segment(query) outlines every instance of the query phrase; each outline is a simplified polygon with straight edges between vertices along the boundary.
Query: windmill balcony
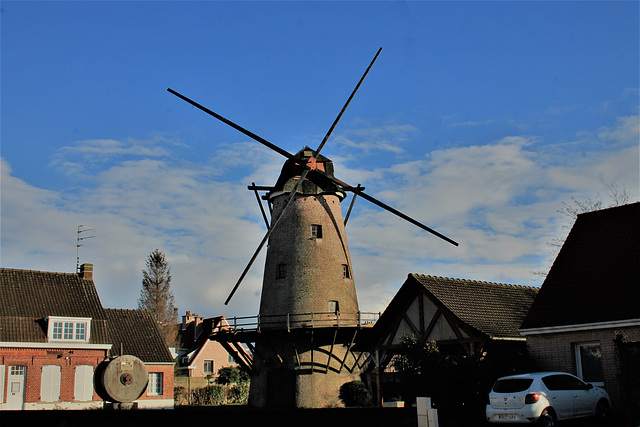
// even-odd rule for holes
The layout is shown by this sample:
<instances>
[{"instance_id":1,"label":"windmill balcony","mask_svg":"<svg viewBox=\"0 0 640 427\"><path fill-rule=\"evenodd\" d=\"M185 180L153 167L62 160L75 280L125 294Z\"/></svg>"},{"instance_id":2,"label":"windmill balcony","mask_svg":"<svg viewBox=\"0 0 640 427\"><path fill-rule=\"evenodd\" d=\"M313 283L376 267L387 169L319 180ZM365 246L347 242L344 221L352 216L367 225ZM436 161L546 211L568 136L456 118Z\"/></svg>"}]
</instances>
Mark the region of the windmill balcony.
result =
<instances>
[{"instance_id":1,"label":"windmill balcony","mask_svg":"<svg viewBox=\"0 0 640 427\"><path fill-rule=\"evenodd\" d=\"M334 312L317 312L311 313L293 314L289 313L281 315L233 317L230 321L229 327L224 332L238 333L236 332L259 332L262 330L286 330L315 328L368 327L372 327L376 322L381 313L365 312L346 313Z\"/></svg>"}]
</instances>

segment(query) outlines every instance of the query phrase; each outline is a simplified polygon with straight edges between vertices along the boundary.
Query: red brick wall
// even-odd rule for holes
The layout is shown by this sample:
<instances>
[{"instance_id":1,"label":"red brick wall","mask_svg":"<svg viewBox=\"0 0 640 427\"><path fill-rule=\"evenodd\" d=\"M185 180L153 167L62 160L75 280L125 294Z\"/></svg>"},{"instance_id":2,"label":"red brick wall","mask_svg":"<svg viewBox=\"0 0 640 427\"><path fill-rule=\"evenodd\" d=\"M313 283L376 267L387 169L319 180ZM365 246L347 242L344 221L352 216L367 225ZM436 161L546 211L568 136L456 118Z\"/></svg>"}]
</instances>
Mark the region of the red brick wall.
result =
<instances>
[{"instance_id":1,"label":"red brick wall","mask_svg":"<svg viewBox=\"0 0 640 427\"><path fill-rule=\"evenodd\" d=\"M614 409L623 402L622 384L619 375L620 366L614 340L619 333L624 333L632 341L640 341L640 327L632 328L605 329L544 334L527 336L527 345L531 354L538 364L540 369L544 371L561 371L576 374L575 343L599 342L603 353L603 363L604 387L610 395Z\"/></svg>"},{"instance_id":2,"label":"red brick wall","mask_svg":"<svg viewBox=\"0 0 640 427\"><path fill-rule=\"evenodd\" d=\"M8 367L12 365L26 366L25 403L34 402L40 402L40 397L42 366L47 365L57 365L61 367L61 379L60 402L73 402L74 398L75 376L75 366L80 365L91 365L95 368L106 356L106 350L96 350L20 349L10 349L2 348L0 352L0 365L6 365L5 382L8 376ZM94 392L93 401L101 401L98 395ZM5 397L2 403L6 402L7 387L5 383Z\"/></svg>"},{"instance_id":3,"label":"red brick wall","mask_svg":"<svg viewBox=\"0 0 640 427\"><path fill-rule=\"evenodd\" d=\"M149 373L156 372L163 374L163 395L148 395L148 389L139 400L147 400L170 399L174 399L174 364L173 363L169 364L144 364Z\"/></svg>"}]
</instances>

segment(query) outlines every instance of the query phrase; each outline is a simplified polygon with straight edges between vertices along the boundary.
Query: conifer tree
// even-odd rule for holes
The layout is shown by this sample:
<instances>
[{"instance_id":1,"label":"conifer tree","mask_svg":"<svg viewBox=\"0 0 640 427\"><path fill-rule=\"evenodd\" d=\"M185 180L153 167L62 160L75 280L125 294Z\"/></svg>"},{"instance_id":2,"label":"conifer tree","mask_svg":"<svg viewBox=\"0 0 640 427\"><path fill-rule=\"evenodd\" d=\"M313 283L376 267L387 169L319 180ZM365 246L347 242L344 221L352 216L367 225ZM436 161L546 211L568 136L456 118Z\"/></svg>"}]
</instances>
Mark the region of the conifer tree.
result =
<instances>
[{"instance_id":1,"label":"conifer tree","mask_svg":"<svg viewBox=\"0 0 640 427\"><path fill-rule=\"evenodd\" d=\"M138 300L138 308L149 310L152 314L155 320L160 323L175 323L177 320L177 309L174 305L174 297L170 288L171 280L170 268L164 254L157 249L150 253L146 261L146 270L142 271L143 275L142 286L140 297Z\"/></svg>"}]
</instances>

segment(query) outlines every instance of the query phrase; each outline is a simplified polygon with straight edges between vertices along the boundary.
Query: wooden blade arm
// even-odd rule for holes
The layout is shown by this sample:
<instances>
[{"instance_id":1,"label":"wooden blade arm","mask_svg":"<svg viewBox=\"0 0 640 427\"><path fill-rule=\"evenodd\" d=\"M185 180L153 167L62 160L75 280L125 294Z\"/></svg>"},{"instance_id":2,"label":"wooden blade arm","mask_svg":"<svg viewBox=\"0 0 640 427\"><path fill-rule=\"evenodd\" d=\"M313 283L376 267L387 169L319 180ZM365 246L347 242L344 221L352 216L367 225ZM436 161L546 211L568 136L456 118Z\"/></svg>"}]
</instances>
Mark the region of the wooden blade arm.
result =
<instances>
[{"instance_id":1,"label":"wooden blade arm","mask_svg":"<svg viewBox=\"0 0 640 427\"><path fill-rule=\"evenodd\" d=\"M260 143L277 152L287 158L293 157L292 154L259 136L235 123L214 112L198 103L175 91L168 87L167 91L182 99L192 105L230 126Z\"/></svg>"},{"instance_id":2,"label":"wooden blade arm","mask_svg":"<svg viewBox=\"0 0 640 427\"><path fill-rule=\"evenodd\" d=\"M309 169L305 169L293 189L289 199L277 219L273 223L267 232L254 253L248 264L245 268L237 282L226 300L224 304L227 305L235 293L257 257L264 246L284 215L285 212L295 197L297 190L309 172Z\"/></svg>"}]
</instances>

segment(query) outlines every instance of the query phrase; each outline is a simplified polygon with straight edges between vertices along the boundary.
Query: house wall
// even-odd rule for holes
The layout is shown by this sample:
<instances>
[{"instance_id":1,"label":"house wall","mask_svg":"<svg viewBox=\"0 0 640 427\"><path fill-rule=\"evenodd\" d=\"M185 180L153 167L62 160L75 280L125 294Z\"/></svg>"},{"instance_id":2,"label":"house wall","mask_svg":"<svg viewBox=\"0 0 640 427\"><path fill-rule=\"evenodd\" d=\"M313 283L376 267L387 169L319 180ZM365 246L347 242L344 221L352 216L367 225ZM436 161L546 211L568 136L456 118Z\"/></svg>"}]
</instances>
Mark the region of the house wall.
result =
<instances>
[{"instance_id":1,"label":"house wall","mask_svg":"<svg viewBox=\"0 0 640 427\"><path fill-rule=\"evenodd\" d=\"M611 398L613 411L620 410L624 400L620 371L619 361L614 340L618 334L623 333L632 341L640 341L640 328L635 326L630 328L602 329L568 332L527 335L527 345L530 353L542 371L560 371L577 374L575 350L575 345L579 343L592 342L599 342L603 355L604 386Z\"/></svg>"},{"instance_id":2,"label":"house wall","mask_svg":"<svg viewBox=\"0 0 640 427\"><path fill-rule=\"evenodd\" d=\"M24 404L24 410L61 409L79 409L102 408L104 403L94 390L92 400L84 402L74 401L75 389L75 368L79 365L90 365L94 368L107 357L107 350L80 350L76 349L60 350L13 348L2 348L0 352L0 364L5 374L0 376L4 383L0 387L4 392L0 401L0 410L7 409L7 403L9 367L14 365L26 366L26 378ZM174 408L174 363L165 364L149 364L145 365L149 372L163 372L163 394L158 396L148 396L146 391L137 403L139 408ZM41 402L41 391L42 367L46 365L57 365L61 367L60 390L60 399L56 402Z\"/></svg>"},{"instance_id":3,"label":"house wall","mask_svg":"<svg viewBox=\"0 0 640 427\"><path fill-rule=\"evenodd\" d=\"M169 363L163 364L157 363L151 364L146 362L145 366L149 373L162 373L163 379L163 388L162 395L149 395L147 389L138 401L135 402L138 403L138 408L169 409L174 409L174 363Z\"/></svg>"},{"instance_id":4,"label":"house wall","mask_svg":"<svg viewBox=\"0 0 640 427\"><path fill-rule=\"evenodd\" d=\"M194 377L205 377L209 374L204 373L204 360L214 360L213 376L217 376L219 369L224 367L233 366L239 366L234 362L229 364L229 354L218 342L209 340L205 344L198 353L197 353L190 366L189 372L189 376Z\"/></svg>"},{"instance_id":5,"label":"house wall","mask_svg":"<svg viewBox=\"0 0 640 427\"><path fill-rule=\"evenodd\" d=\"M26 366L26 378L24 402L24 409L82 409L94 407L102 407L102 400L94 391L92 401L84 402L74 402L75 382L75 367L79 365L91 365L95 368L106 356L106 350L48 349L2 348L0 352L0 364L4 369L4 376L0 375L4 379L2 400L0 398L0 409L6 409L7 396L9 388L8 384L9 366L15 365ZM58 402L41 402L41 388L42 368L46 365L57 365L61 367L60 390L60 398Z\"/></svg>"}]
</instances>

